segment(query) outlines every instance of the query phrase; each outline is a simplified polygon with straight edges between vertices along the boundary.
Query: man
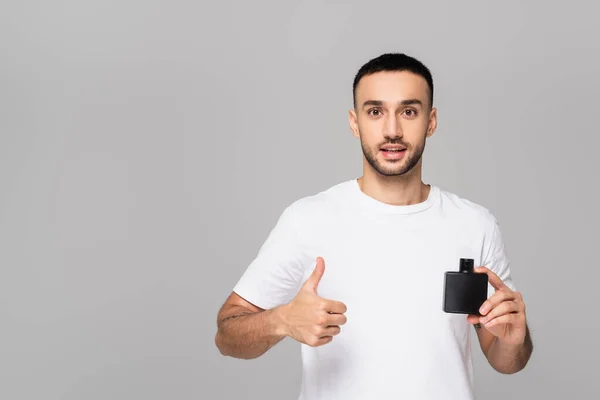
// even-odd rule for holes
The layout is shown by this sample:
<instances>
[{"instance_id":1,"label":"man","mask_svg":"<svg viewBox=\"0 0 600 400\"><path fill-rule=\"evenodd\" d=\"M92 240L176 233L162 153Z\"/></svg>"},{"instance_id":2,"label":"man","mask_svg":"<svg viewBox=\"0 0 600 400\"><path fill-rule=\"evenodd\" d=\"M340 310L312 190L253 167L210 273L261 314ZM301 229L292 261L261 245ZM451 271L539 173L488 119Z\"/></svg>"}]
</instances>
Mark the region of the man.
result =
<instances>
[{"instance_id":1,"label":"man","mask_svg":"<svg viewBox=\"0 0 600 400\"><path fill-rule=\"evenodd\" d=\"M491 366L501 373L509 374L523 370L533 350L523 300L513 283L500 229L496 219L486 208L433 185L422 183L422 156L427 138L431 137L437 126L437 111L433 106L433 81L429 70L419 61L404 54L383 54L362 66L354 80L354 108L349 111L350 126L354 136L360 140L363 152L363 175L296 201L285 209L255 258L243 275L219 312L215 343L223 355L247 359L259 357L288 335L301 343L303 370L300 400L363 399L474 399L470 327L474 325L481 348ZM458 270L460 258L472 258L479 267L474 271L488 274L490 294L480 310L482 316L442 312L444 272Z\"/></svg>"}]
</instances>

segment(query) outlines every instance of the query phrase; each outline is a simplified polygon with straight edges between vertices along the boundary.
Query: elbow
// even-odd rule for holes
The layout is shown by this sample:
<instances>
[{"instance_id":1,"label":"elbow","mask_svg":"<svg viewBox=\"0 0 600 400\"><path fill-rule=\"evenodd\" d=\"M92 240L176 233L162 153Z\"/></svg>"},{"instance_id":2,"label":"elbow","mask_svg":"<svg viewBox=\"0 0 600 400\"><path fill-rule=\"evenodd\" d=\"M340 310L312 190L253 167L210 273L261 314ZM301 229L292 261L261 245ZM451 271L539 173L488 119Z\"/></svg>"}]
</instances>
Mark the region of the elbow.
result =
<instances>
[{"instance_id":1,"label":"elbow","mask_svg":"<svg viewBox=\"0 0 600 400\"><path fill-rule=\"evenodd\" d=\"M514 368L512 369L508 368L504 368L494 367L494 370L504 375L510 375L515 374L521 371L524 368Z\"/></svg>"},{"instance_id":2,"label":"elbow","mask_svg":"<svg viewBox=\"0 0 600 400\"><path fill-rule=\"evenodd\" d=\"M217 332L214 339L215 346L216 346L222 356L234 358L238 359L249 360L257 358L261 355L259 354L254 354L245 352L241 352L233 347L229 346L225 343L224 344L223 336L221 332Z\"/></svg>"},{"instance_id":3,"label":"elbow","mask_svg":"<svg viewBox=\"0 0 600 400\"><path fill-rule=\"evenodd\" d=\"M234 347L228 346L225 340L221 331L218 331L215 336L214 341L215 345L219 351L222 356L243 359L249 359L255 357L248 357L243 354L237 354Z\"/></svg>"},{"instance_id":4,"label":"elbow","mask_svg":"<svg viewBox=\"0 0 600 400\"><path fill-rule=\"evenodd\" d=\"M493 369L502 374L507 375L512 375L517 373L521 371L526 367L527 363L528 362L524 362L517 364L517 363L510 365L495 365L491 363L490 363Z\"/></svg>"},{"instance_id":5,"label":"elbow","mask_svg":"<svg viewBox=\"0 0 600 400\"><path fill-rule=\"evenodd\" d=\"M219 351L219 353L223 356L229 356L229 354L226 350L225 346L224 345L223 346L222 335L219 329L215 335L214 340L215 345Z\"/></svg>"}]
</instances>

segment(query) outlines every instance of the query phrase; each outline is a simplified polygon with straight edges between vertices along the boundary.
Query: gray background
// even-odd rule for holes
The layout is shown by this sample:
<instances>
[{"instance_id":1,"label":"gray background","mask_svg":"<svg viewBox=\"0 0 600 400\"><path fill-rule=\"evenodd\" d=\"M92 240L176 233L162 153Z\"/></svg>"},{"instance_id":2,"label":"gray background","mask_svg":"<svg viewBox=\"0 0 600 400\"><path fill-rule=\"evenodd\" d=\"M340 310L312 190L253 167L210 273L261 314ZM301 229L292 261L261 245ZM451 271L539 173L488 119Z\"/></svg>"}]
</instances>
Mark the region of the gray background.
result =
<instances>
[{"instance_id":1,"label":"gray background","mask_svg":"<svg viewBox=\"0 0 600 400\"><path fill-rule=\"evenodd\" d=\"M296 399L300 382L299 345L288 338L259 359L248 361L222 357L214 345L216 313L287 204L361 174L361 151L348 126L352 78L365 61L387 51L403 51L422 60L433 72L440 126L425 149L424 180L484 205L497 215L505 236L515 281L524 295L536 348L528 368L517 375L502 376L491 369L475 346L476 392L482 399L587 398L598 392L597 247L599 216L597 203L599 67L597 11L583 2L554 2L244 1L2 1L0 19L0 399Z\"/></svg>"}]
</instances>

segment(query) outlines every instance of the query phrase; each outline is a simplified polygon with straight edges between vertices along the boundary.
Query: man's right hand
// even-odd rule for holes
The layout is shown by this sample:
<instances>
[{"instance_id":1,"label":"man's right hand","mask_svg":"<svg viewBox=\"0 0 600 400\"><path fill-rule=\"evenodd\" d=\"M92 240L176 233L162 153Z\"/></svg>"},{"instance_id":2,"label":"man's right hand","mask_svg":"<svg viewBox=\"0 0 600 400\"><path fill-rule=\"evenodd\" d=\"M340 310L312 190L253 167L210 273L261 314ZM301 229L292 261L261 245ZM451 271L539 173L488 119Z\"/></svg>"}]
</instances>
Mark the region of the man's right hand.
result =
<instances>
[{"instance_id":1,"label":"man's right hand","mask_svg":"<svg viewBox=\"0 0 600 400\"><path fill-rule=\"evenodd\" d=\"M318 285L323 275L325 267L323 258L318 257L316 266L312 274L302 286L294 299L282 308L282 316L285 334L300 342L313 347L321 346L332 341L334 336L341 332L340 326L346 323L345 313L347 309L346 305L341 302L322 298L317 293Z\"/></svg>"}]
</instances>

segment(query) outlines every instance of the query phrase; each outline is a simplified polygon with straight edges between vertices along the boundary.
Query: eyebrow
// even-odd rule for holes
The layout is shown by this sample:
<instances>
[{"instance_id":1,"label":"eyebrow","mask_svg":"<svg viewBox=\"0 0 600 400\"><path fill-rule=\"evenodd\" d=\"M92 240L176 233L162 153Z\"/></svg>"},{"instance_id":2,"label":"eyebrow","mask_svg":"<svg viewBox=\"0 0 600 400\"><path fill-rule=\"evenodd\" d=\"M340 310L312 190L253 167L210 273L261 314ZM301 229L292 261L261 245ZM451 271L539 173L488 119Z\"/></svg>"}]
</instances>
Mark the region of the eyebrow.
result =
<instances>
[{"instance_id":1,"label":"eyebrow","mask_svg":"<svg viewBox=\"0 0 600 400\"><path fill-rule=\"evenodd\" d=\"M423 106L423 103L418 99L407 99L405 100L400 101L396 104L403 106L410 105L418 105ZM377 100L368 100L363 103L363 108L370 105L373 106L381 106L383 105L383 101Z\"/></svg>"}]
</instances>

